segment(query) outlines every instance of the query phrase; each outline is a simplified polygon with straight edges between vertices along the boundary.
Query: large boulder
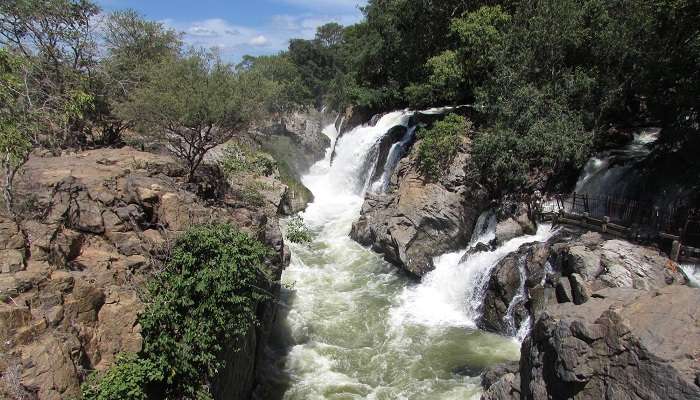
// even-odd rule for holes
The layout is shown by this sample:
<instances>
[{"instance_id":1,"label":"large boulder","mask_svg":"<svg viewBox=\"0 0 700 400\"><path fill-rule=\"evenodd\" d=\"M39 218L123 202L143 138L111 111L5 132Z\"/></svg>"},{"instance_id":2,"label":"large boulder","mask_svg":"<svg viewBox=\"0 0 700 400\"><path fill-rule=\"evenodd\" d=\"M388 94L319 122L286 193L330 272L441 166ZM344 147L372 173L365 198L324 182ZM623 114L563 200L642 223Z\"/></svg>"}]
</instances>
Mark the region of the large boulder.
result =
<instances>
[{"instance_id":1,"label":"large boulder","mask_svg":"<svg viewBox=\"0 0 700 400\"><path fill-rule=\"evenodd\" d=\"M401 267L415 276L422 276L433 269L432 258L443 253L463 247L467 244L478 217L485 207L486 195L482 188L468 182L466 178L466 170L469 159L470 140L465 138L460 145L459 151L443 177L436 180L427 180L418 169L417 151L420 141L413 148L409 156L401 160L391 179L388 194L367 194L359 219L352 225L351 238L383 254L387 260Z\"/></svg>"},{"instance_id":2,"label":"large boulder","mask_svg":"<svg viewBox=\"0 0 700 400\"><path fill-rule=\"evenodd\" d=\"M562 229L546 242L522 245L519 250L503 258L491 271L485 289L477 325L483 329L503 334L513 335L529 317L533 322L549 305L561 303L583 304L590 300L592 293L605 288L625 288L647 290L656 290L670 285L687 284L687 279L671 260L657 249L620 240L607 238L597 233L582 233L577 230Z\"/></svg>"},{"instance_id":3,"label":"large boulder","mask_svg":"<svg viewBox=\"0 0 700 400\"><path fill-rule=\"evenodd\" d=\"M671 286L651 291L624 288L609 288L596 292L588 303L581 305L567 303L549 308L536 322L532 333L522 345L519 377L521 398L536 400L559 399L595 400L600 399L668 399L675 400L700 398L700 365L698 361L700 345L700 311L697 307L700 301L700 290L683 286ZM500 385L494 384L484 394L483 399L500 400L514 398L496 390L517 380L512 374L505 374Z\"/></svg>"}]
</instances>

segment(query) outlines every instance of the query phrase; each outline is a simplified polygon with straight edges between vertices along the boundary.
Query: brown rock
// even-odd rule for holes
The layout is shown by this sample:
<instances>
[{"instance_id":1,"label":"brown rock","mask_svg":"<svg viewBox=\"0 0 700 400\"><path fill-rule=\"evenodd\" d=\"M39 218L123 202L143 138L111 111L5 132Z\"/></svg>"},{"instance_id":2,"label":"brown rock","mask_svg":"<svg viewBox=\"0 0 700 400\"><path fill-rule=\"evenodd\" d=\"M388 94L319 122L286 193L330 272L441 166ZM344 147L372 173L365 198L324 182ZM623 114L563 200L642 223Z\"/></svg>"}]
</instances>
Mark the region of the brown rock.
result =
<instances>
[{"instance_id":1,"label":"brown rock","mask_svg":"<svg viewBox=\"0 0 700 400\"><path fill-rule=\"evenodd\" d=\"M20 249L24 248L25 240L16 223L9 219L5 219L0 217L0 250L15 249Z\"/></svg>"},{"instance_id":2,"label":"brown rock","mask_svg":"<svg viewBox=\"0 0 700 400\"><path fill-rule=\"evenodd\" d=\"M0 273L13 273L21 271L25 269L25 258L23 250L0 250Z\"/></svg>"},{"instance_id":3,"label":"brown rock","mask_svg":"<svg viewBox=\"0 0 700 400\"><path fill-rule=\"evenodd\" d=\"M9 305L0 303L0 339L5 340L10 337L11 337L15 330L29 325L31 318L31 313L29 307L22 307L14 305Z\"/></svg>"}]
</instances>

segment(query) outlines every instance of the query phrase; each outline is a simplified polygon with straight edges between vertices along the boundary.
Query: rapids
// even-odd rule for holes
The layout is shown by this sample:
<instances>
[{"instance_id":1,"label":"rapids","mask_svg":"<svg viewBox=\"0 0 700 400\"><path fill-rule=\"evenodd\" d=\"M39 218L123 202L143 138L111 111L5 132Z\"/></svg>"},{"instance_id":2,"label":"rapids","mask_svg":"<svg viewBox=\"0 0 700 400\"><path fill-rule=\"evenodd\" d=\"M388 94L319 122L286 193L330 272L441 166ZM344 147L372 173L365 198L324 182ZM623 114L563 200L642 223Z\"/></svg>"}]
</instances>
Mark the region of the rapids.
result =
<instances>
[{"instance_id":1,"label":"rapids","mask_svg":"<svg viewBox=\"0 0 700 400\"><path fill-rule=\"evenodd\" d=\"M550 230L545 226L534 236L514 239L493 252L477 253L460 263L467 249L435 259L437 268L419 284L400 273L379 255L349 239L352 222L358 218L374 167L377 142L392 127L409 124L411 112L401 111L385 115L372 127L359 127L345 134L335 143L338 135L333 124L323 131L332 141L325 158L312 167L302 182L314 193L315 199L301 216L316 236L310 245L290 244L291 262L283 277L282 311L272 357L275 361L267 374L265 399L276 398L291 400L342 399L441 399L478 399L480 395L479 374L484 367L520 357L518 340L480 331L474 325L479 293L484 277L497 261L523 243L547 239ZM493 219L484 214L472 242L487 241L493 237ZM331 166L331 154L333 147L337 151Z\"/></svg>"}]
</instances>

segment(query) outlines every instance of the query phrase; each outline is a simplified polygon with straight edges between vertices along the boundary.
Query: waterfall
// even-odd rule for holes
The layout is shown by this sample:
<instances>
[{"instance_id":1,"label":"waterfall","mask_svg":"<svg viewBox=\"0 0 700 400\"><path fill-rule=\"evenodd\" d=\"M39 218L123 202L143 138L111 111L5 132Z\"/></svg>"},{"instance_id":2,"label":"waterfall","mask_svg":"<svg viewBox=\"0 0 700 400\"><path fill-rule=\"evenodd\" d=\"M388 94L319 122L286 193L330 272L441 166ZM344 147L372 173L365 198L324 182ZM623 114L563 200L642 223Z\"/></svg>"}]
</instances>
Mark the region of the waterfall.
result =
<instances>
[{"instance_id":1,"label":"waterfall","mask_svg":"<svg viewBox=\"0 0 700 400\"><path fill-rule=\"evenodd\" d=\"M588 161L576 185L576 192L592 195L616 195L624 197L626 192L636 184L637 176L635 169L635 164L645 159L651 153L651 145L658 140L660 130L655 128L649 128L634 134L633 140L627 145L619 149L608 151L593 157Z\"/></svg>"},{"instance_id":2,"label":"waterfall","mask_svg":"<svg viewBox=\"0 0 700 400\"><path fill-rule=\"evenodd\" d=\"M467 249L439 256L434 259L435 269L427 274L419 284L406 288L402 295L400 304L393 312L394 323L399 325L408 322L436 325L461 326L475 328L485 290L492 268L507 255L517 250L522 244L547 241L553 234L550 225L540 225L536 234L515 238L505 243L492 251L469 253L470 249L478 243L488 243L494 238L495 224L492 219L487 230L474 238ZM483 215L480 220L488 219Z\"/></svg>"},{"instance_id":3,"label":"waterfall","mask_svg":"<svg viewBox=\"0 0 700 400\"><path fill-rule=\"evenodd\" d=\"M382 116L374 126L357 127L339 137L335 125L323 129L331 142L325 158L314 165L301 181L314 193L314 200L301 215L316 237L309 245L289 243L291 261L283 276L283 317L277 330L280 349L271 349L273 361L265 375L265 394L260 398L294 400L347 398L362 399L404 399L453 400L480 397L479 371L486 366L518 358L520 347L510 339L463 327L465 307L456 307L455 303L464 303L465 293L451 287L452 297L442 302L423 297L424 306L433 304L432 313L445 316L448 321L413 318L406 318L397 326L397 318L409 308L410 294L431 283L417 284L397 271L380 256L349 238L350 226L359 216L381 139L395 126L409 126L411 111L399 111ZM494 218L486 213L480 220L475 240L490 241L494 233ZM444 256L458 264L462 254ZM460 273L454 280L458 284L465 276ZM335 147L335 157L331 166L331 158Z\"/></svg>"},{"instance_id":4,"label":"waterfall","mask_svg":"<svg viewBox=\"0 0 700 400\"><path fill-rule=\"evenodd\" d=\"M689 280L689 285L693 287L700 288L700 265L694 265L686 264L681 266L683 271Z\"/></svg>"},{"instance_id":5,"label":"waterfall","mask_svg":"<svg viewBox=\"0 0 700 400\"><path fill-rule=\"evenodd\" d=\"M388 189L393 173L399 162L403 158L407 151L409 146L414 140L417 127L415 125L408 128L406 132L400 141L393 144L389 152L389 154L384 165L382 176L377 181L372 184L371 191L375 193L385 193Z\"/></svg>"}]
</instances>

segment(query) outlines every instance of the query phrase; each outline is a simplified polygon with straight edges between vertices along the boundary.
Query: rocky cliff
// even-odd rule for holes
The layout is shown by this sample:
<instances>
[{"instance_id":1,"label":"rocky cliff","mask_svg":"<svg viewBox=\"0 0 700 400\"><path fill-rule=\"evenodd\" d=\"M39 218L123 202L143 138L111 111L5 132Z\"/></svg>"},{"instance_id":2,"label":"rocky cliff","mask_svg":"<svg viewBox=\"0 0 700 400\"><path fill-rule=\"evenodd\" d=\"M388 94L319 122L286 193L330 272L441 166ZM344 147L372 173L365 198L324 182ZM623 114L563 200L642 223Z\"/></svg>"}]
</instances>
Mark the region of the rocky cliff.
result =
<instances>
[{"instance_id":1,"label":"rocky cliff","mask_svg":"<svg viewBox=\"0 0 700 400\"><path fill-rule=\"evenodd\" d=\"M592 233L583 234L574 230L562 230L547 242L525 245L499 262L492 271L486 288L478 325L485 329L510 335L528 321L532 321L530 332L522 346L520 364L503 366L485 372L482 376L485 400L526 399L682 399L700 398L700 352L700 338L697 327L700 315L694 305L700 298L700 290L687 287L687 278L677 266L656 249L642 246Z\"/></svg>"},{"instance_id":2,"label":"rocky cliff","mask_svg":"<svg viewBox=\"0 0 700 400\"><path fill-rule=\"evenodd\" d=\"M464 138L457 155L443 176L436 180L427 180L418 169L417 152L420 142L416 142L408 156L402 159L394 172L387 193L367 193L360 217L353 225L351 235L353 239L383 254L387 260L398 265L410 273L419 277L433 269L432 258L443 253L463 247L467 244L479 215L486 205L486 195L481 188L469 182L466 177L466 171L471 143L468 138Z\"/></svg>"},{"instance_id":3,"label":"rocky cliff","mask_svg":"<svg viewBox=\"0 0 700 400\"><path fill-rule=\"evenodd\" d=\"M700 399L700 334L698 330L700 315L697 305L700 300L700 290L683 286L668 286L657 290L643 290L627 288L607 288L593 293L591 299L584 304L565 303L549 307L536 322L531 333L522 345L521 358L518 370L502 369L504 373L499 379L488 378L484 383L486 391L481 399L488 400L523 399L630 400L653 399Z\"/></svg>"},{"instance_id":4,"label":"rocky cliff","mask_svg":"<svg viewBox=\"0 0 700 400\"><path fill-rule=\"evenodd\" d=\"M276 218L281 198L273 192L263 206L249 207L223 184L215 169L200 176L196 184L184 184L184 171L169 158L125 148L97 150L57 157L31 157L17 186L23 219L19 225L4 215L0 221L0 250L3 262L0 277L0 321L2 389L9 393L22 393L41 399L65 399L79 396L79 384L90 371L108 369L120 352L139 352L142 342L137 316L144 306L139 295L150 272L149 256L167 247L167 242L192 225L213 222L228 222L270 245L276 252L269 262L278 278L288 259ZM220 381L236 378L235 389L220 383L215 385L217 398L247 399L255 384L255 365L260 351L258 344L264 341L275 313L272 304L259 304L258 315L264 323L243 339L249 344L239 353L221 355L230 362Z\"/></svg>"},{"instance_id":5,"label":"rocky cliff","mask_svg":"<svg viewBox=\"0 0 700 400\"><path fill-rule=\"evenodd\" d=\"M480 317L477 323L481 328L498 333L513 334L528 317L536 318L550 305L569 302L580 304L587 302L594 292L607 288L627 288L643 290L656 290L671 284L688 284L685 275L659 250L604 236L591 232L583 234L576 230L562 229L547 242L523 245L518 251L507 256L494 267L485 288ZM509 308L512 320L506 319ZM524 297L515 297L523 291Z\"/></svg>"}]
</instances>

